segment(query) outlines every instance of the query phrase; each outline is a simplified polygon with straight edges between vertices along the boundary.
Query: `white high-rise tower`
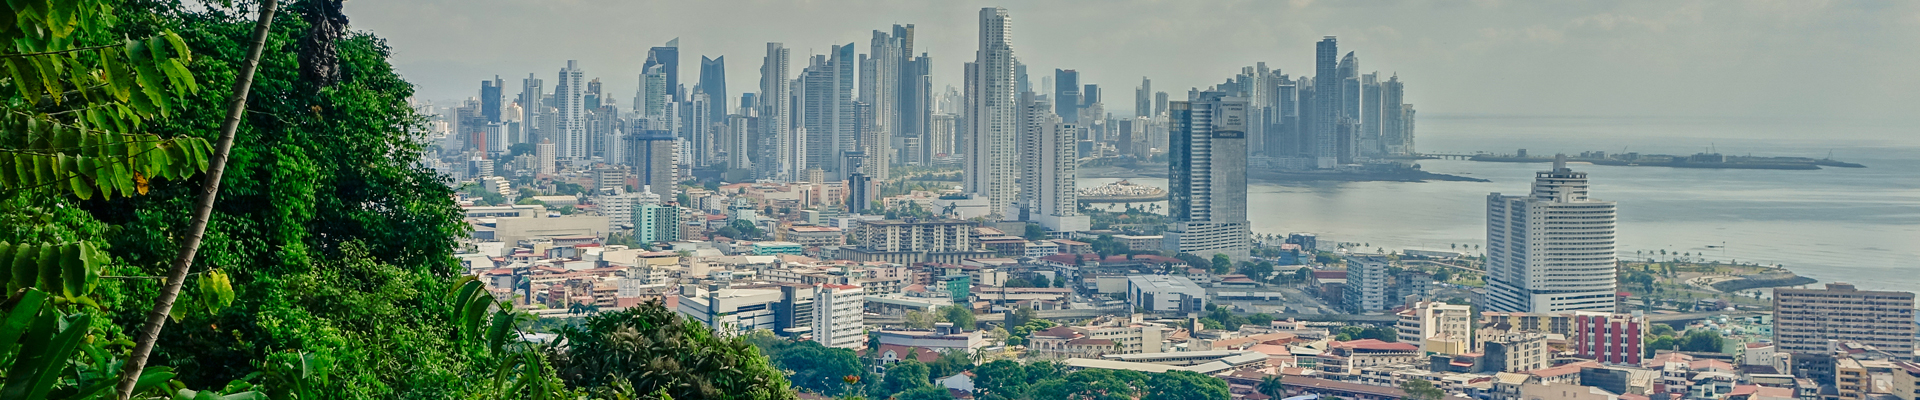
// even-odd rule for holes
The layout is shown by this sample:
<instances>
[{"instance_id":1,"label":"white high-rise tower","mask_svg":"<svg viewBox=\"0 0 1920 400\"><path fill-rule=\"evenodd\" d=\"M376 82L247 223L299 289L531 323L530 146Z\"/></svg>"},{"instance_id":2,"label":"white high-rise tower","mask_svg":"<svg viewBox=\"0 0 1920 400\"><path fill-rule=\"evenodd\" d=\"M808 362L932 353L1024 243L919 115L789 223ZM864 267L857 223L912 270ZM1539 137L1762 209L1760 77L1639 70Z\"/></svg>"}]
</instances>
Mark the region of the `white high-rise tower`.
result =
<instances>
[{"instance_id":1,"label":"white high-rise tower","mask_svg":"<svg viewBox=\"0 0 1920 400\"><path fill-rule=\"evenodd\" d=\"M788 77L790 52L780 43L768 43L761 71L759 105L761 118L768 119L761 123L763 131L775 138L775 165L770 169L774 179L780 181L799 181L801 168L806 163L804 142L793 131L791 113L791 84Z\"/></svg>"},{"instance_id":2,"label":"white high-rise tower","mask_svg":"<svg viewBox=\"0 0 1920 400\"><path fill-rule=\"evenodd\" d=\"M586 125L584 98L585 87L584 70L579 67L577 60L569 60L566 67L559 71L553 99L557 110L556 126L559 132L556 136L559 140L556 146L559 151L558 158L569 160L587 158L589 149Z\"/></svg>"},{"instance_id":3,"label":"white high-rise tower","mask_svg":"<svg viewBox=\"0 0 1920 400\"><path fill-rule=\"evenodd\" d=\"M1556 158L1552 170L1538 172L1529 196L1509 196L1493 193L1488 196L1486 253L1488 277L1487 311L1557 313L1571 311L1614 311L1616 301L1616 203L1589 198L1587 173L1572 171L1566 167L1564 154Z\"/></svg>"},{"instance_id":4,"label":"white high-rise tower","mask_svg":"<svg viewBox=\"0 0 1920 400\"><path fill-rule=\"evenodd\" d=\"M980 13L979 47L975 61L966 64L966 88L967 104L965 114L969 148L965 149L965 189L988 200L988 215L1010 217L1012 203L1018 199L1018 137L1019 129L1016 90L1015 61L1011 45L1012 21L1005 8L983 8Z\"/></svg>"}]
</instances>

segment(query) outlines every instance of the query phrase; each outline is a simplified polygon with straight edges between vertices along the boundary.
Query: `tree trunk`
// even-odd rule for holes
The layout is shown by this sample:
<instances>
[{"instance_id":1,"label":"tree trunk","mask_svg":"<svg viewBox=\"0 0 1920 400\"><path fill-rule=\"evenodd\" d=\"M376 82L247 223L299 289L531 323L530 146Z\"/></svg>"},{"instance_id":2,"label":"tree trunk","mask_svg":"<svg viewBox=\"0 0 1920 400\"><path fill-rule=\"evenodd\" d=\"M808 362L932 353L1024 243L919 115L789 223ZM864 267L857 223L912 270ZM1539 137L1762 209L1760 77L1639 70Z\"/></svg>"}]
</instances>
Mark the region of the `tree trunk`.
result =
<instances>
[{"instance_id":1,"label":"tree trunk","mask_svg":"<svg viewBox=\"0 0 1920 400\"><path fill-rule=\"evenodd\" d=\"M184 243L170 271L160 294L143 327L136 337L136 345L126 361L117 389L117 399L128 400L141 373L178 297L207 227L233 141L244 110L258 63L264 47L277 6L277 0L262 0L254 34L233 86L233 92L209 166Z\"/></svg>"}]
</instances>

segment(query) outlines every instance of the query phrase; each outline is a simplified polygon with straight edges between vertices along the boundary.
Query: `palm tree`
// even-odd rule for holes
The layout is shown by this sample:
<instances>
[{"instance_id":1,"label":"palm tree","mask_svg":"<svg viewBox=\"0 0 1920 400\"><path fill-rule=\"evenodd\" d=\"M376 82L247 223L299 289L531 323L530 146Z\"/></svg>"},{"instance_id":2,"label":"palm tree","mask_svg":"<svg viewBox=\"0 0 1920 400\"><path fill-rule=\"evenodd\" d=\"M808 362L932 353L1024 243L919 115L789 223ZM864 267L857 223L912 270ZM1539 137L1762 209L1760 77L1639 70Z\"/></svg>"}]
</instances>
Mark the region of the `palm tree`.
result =
<instances>
[{"instance_id":1,"label":"palm tree","mask_svg":"<svg viewBox=\"0 0 1920 400\"><path fill-rule=\"evenodd\" d=\"M1261 382L1257 385L1256 390L1260 393L1268 396L1273 399L1278 399L1283 398L1287 388L1282 382L1280 377L1276 375L1269 375L1262 378Z\"/></svg>"}]
</instances>

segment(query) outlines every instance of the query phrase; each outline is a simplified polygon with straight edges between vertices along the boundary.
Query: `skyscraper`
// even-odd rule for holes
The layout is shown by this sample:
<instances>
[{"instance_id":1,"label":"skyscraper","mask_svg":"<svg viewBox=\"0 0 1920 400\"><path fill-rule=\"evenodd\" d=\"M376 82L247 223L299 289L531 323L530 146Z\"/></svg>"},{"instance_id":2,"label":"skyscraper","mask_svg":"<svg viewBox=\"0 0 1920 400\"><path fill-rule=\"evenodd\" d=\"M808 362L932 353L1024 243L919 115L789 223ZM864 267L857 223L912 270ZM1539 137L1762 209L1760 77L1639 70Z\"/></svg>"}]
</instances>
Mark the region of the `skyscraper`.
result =
<instances>
[{"instance_id":1,"label":"skyscraper","mask_svg":"<svg viewBox=\"0 0 1920 400\"><path fill-rule=\"evenodd\" d=\"M580 68L577 60L567 60L567 66L559 71L554 94L555 101L557 134L555 135L559 159L568 160L585 159L588 154L588 142L586 120L584 70Z\"/></svg>"},{"instance_id":2,"label":"skyscraper","mask_svg":"<svg viewBox=\"0 0 1920 400\"><path fill-rule=\"evenodd\" d=\"M794 135L790 108L793 102L788 75L789 67L789 51L780 43L768 43L761 71L759 106L762 121L760 126L764 133L774 139L776 150L773 165L765 170L775 180L791 182L797 180L806 162L805 142Z\"/></svg>"},{"instance_id":3,"label":"skyscraper","mask_svg":"<svg viewBox=\"0 0 1920 400\"><path fill-rule=\"evenodd\" d=\"M1575 311L1614 311L1616 302L1615 203L1589 198L1587 174L1567 169L1564 155L1559 155L1550 171L1538 171L1529 196L1509 196L1493 193L1488 196L1486 254L1488 291L1486 308L1491 311L1548 313Z\"/></svg>"},{"instance_id":4,"label":"skyscraper","mask_svg":"<svg viewBox=\"0 0 1920 400\"><path fill-rule=\"evenodd\" d=\"M1054 113L1060 116L1064 123L1073 124L1079 124L1079 111L1082 105L1081 96L1081 87L1079 81L1079 73L1075 70L1056 69L1053 81L1054 87L1053 99L1055 108Z\"/></svg>"},{"instance_id":5,"label":"skyscraper","mask_svg":"<svg viewBox=\"0 0 1920 400\"><path fill-rule=\"evenodd\" d=\"M1029 92L1021 94L1028 104L1023 110L1022 150L1021 205L1025 220L1037 223L1055 232L1074 232L1090 230L1090 218L1078 213L1076 178L1077 141L1074 134L1077 130L1075 126L1062 123L1060 118L1049 110L1050 106L1044 97Z\"/></svg>"},{"instance_id":6,"label":"skyscraper","mask_svg":"<svg viewBox=\"0 0 1920 400\"><path fill-rule=\"evenodd\" d=\"M1381 104L1382 110L1381 139L1384 152L1395 155L1410 155L1416 152L1413 145L1413 128L1412 119L1413 112L1410 104L1404 104L1404 84L1395 75L1381 85Z\"/></svg>"},{"instance_id":7,"label":"skyscraper","mask_svg":"<svg viewBox=\"0 0 1920 400\"><path fill-rule=\"evenodd\" d=\"M662 46L650 48L646 60L643 66L643 72L655 66L661 66L665 76L665 87L669 90L677 90L680 84L678 72L678 38L674 38ZM678 93L671 93L674 101L684 101Z\"/></svg>"},{"instance_id":8,"label":"skyscraper","mask_svg":"<svg viewBox=\"0 0 1920 400\"><path fill-rule=\"evenodd\" d=\"M1169 227L1163 235L1165 249L1205 257L1223 253L1235 261L1244 260L1248 255L1251 233L1247 215L1246 99L1227 97L1219 91L1199 92L1193 101L1172 102L1169 109L1171 128L1169 155Z\"/></svg>"},{"instance_id":9,"label":"skyscraper","mask_svg":"<svg viewBox=\"0 0 1920 400\"><path fill-rule=\"evenodd\" d=\"M668 104L672 102L671 86L667 85L667 78L664 65L654 65L646 67L641 76L641 85L636 96L634 107L638 118L657 120L663 119L667 113ZM654 127L662 128L664 125Z\"/></svg>"},{"instance_id":10,"label":"skyscraper","mask_svg":"<svg viewBox=\"0 0 1920 400\"><path fill-rule=\"evenodd\" d=\"M522 140L531 143L545 133L538 130L543 118L548 118L543 114L547 107L543 101L545 95L543 87L543 81L530 72L528 77L523 80L523 89L517 101L522 109Z\"/></svg>"},{"instance_id":11,"label":"skyscraper","mask_svg":"<svg viewBox=\"0 0 1920 400\"><path fill-rule=\"evenodd\" d=\"M1362 136L1358 125L1361 118L1361 83L1358 70L1358 60L1354 52L1349 51L1341 60L1338 66L1339 99L1338 104L1338 122L1340 126L1336 128L1339 146L1337 150L1338 162L1342 164L1355 164L1361 152Z\"/></svg>"},{"instance_id":12,"label":"skyscraper","mask_svg":"<svg viewBox=\"0 0 1920 400\"><path fill-rule=\"evenodd\" d=\"M820 168L836 179L844 179L846 171L840 171L840 163L835 161L845 152L855 151L861 131L855 113L855 102L853 96L854 62L853 43L832 46L831 56L814 54L809 64L794 81L793 108L797 126L804 130L803 140L806 155L801 169Z\"/></svg>"},{"instance_id":13,"label":"skyscraper","mask_svg":"<svg viewBox=\"0 0 1920 400\"><path fill-rule=\"evenodd\" d=\"M728 113L729 107L724 106L730 100L726 86L726 77L724 56L713 58L702 56L699 86L699 91L704 92L716 106L710 107L708 115L709 121L725 121L725 117Z\"/></svg>"},{"instance_id":14,"label":"skyscraper","mask_svg":"<svg viewBox=\"0 0 1920 400\"><path fill-rule=\"evenodd\" d=\"M677 159L676 141L672 132L664 130L653 130L633 125L629 134L625 135L622 145L626 148L623 152L626 158L623 163L630 167L638 179L638 185L643 190L658 195L663 198L672 198L674 189L678 183L675 174Z\"/></svg>"},{"instance_id":15,"label":"skyscraper","mask_svg":"<svg viewBox=\"0 0 1920 400\"><path fill-rule=\"evenodd\" d=\"M480 92L481 114L487 122L497 123L503 122L502 111L505 99L503 94L504 82L497 74L494 79L482 81Z\"/></svg>"},{"instance_id":16,"label":"skyscraper","mask_svg":"<svg viewBox=\"0 0 1920 400\"><path fill-rule=\"evenodd\" d=\"M1011 45L1012 21L1005 8L982 8L979 15L978 48L975 61L966 64L966 88L967 104L965 118L969 147L966 151L965 188L976 195L988 199L987 213L991 216L1009 217L1012 203L1018 198L1017 139L1018 133L1015 61Z\"/></svg>"},{"instance_id":17,"label":"skyscraper","mask_svg":"<svg viewBox=\"0 0 1920 400\"><path fill-rule=\"evenodd\" d=\"M903 74L908 58L911 45L906 37L895 36L893 31L873 30L868 55L862 61L863 71L860 100L870 106L870 112L866 114L867 119L861 122L864 127L860 141L860 149L867 157L863 172L872 179L883 182L887 180L895 151L891 140L902 131L900 106L903 89Z\"/></svg>"},{"instance_id":18,"label":"skyscraper","mask_svg":"<svg viewBox=\"0 0 1920 400\"><path fill-rule=\"evenodd\" d=\"M1384 148L1383 133L1383 111L1385 110L1383 100L1383 87L1377 78L1379 74L1375 73L1362 74L1361 83L1361 112L1360 117L1362 152L1370 154L1381 153Z\"/></svg>"},{"instance_id":19,"label":"skyscraper","mask_svg":"<svg viewBox=\"0 0 1920 400\"><path fill-rule=\"evenodd\" d=\"M1314 159L1315 167L1323 169L1330 168L1338 162L1338 141L1336 137L1336 126L1339 122L1339 99L1338 55L1337 41L1334 36L1327 36L1316 44L1316 58L1314 83L1314 101L1309 156Z\"/></svg>"},{"instance_id":20,"label":"skyscraper","mask_svg":"<svg viewBox=\"0 0 1920 400\"><path fill-rule=\"evenodd\" d=\"M1143 77L1140 86L1136 88L1136 94L1135 111L1136 117L1151 117L1153 109L1151 83L1148 78Z\"/></svg>"}]
</instances>

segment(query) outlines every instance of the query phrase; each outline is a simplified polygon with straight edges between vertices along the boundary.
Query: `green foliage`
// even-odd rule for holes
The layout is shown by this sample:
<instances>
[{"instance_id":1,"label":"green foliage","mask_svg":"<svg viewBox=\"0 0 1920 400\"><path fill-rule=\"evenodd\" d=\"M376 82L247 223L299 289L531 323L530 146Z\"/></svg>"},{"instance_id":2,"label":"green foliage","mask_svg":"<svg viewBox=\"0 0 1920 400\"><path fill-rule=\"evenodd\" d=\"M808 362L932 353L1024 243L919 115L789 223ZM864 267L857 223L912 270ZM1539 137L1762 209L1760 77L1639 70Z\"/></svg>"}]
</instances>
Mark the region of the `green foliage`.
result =
<instances>
[{"instance_id":1,"label":"green foliage","mask_svg":"<svg viewBox=\"0 0 1920 400\"><path fill-rule=\"evenodd\" d=\"M1681 348L1683 351L1698 352L1722 352L1724 347L1725 341L1723 337L1717 332L1709 329L1690 330L1685 337Z\"/></svg>"},{"instance_id":2,"label":"green foliage","mask_svg":"<svg viewBox=\"0 0 1920 400\"><path fill-rule=\"evenodd\" d=\"M1256 387L1256 391L1267 396L1272 399L1281 399L1286 397L1287 387L1282 381L1281 377L1277 375L1268 375L1263 377L1261 381Z\"/></svg>"},{"instance_id":3,"label":"green foliage","mask_svg":"<svg viewBox=\"0 0 1920 400\"><path fill-rule=\"evenodd\" d=\"M95 339L96 329L105 328L106 321L100 321L94 315L83 312L64 313L46 292L32 288L22 288L7 301L12 304L0 318L0 358L9 361L0 365L0 376L6 377L0 384L0 398L55 399L88 399L111 395L113 386L121 377L120 362L106 347L123 345L124 340L113 343ZM164 396L169 389L168 383L175 375L169 367L150 367L143 370L134 387L134 393L145 396Z\"/></svg>"},{"instance_id":4,"label":"green foliage","mask_svg":"<svg viewBox=\"0 0 1920 400\"><path fill-rule=\"evenodd\" d=\"M990 400L1035 399L1180 399L1229 399L1228 385L1221 379L1187 371L1173 371L1166 373L1147 373L1094 369L1087 369L1068 373L1058 364L1050 362L1036 362L1024 365L1013 360L999 360L982 365L973 370L977 397Z\"/></svg>"},{"instance_id":5,"label":"green foliage","mask_svg":"<svg viewBox=\"0 0 1920 400\"><path fill-rule=\"evenodd\" d=\"M957 327L972 330L975 326L975 319L972 310L960 305L951 305L938 308L938 315L942 321L951 322Z\"/></svg>"},{"instance_id":6,"label":"green foliage","mask_svg":"<svg viewBox=\"0 0 1920 400\"><path fill-rule=\"evenodd\" d=\"M889 394L899 393L923 387L930 386L928 365L910 359L895 363L887 368L877 393L876 397L884 398Z\"/></svg>"},{"instance_id":7,"label":"green foliage","mask_svg":"<svg viewBox=\"0 0 1920 400\"><path fill-rule=\"evenodd\" d=\"M10 293L29 288L38 288L55 293L55 299L62 303L93 303L89 296L97 285L101 268L108 260L107 255L89 242L72 242L60 244L8 243L0 240L0 286Z\"/></svg>"},{"instance_id":8,"label":"green foliage","mask_svg":"<svg viewBox=\"0 0 1920 400\"><path fill-rule=\"evenodd\" d=\"M723 337L698 322L691 321L655 301L622 311L602 313L588 318L585 328L562 328L558 341L548 354L558 375L568 387L600 391L627 384L637 393L653 393L661 391L675 399L794 399L786 377L770 365L755 346L744 339ZM797 353L819 350L815 343L814 350L799 348L791 350L789 359L812 356ZM812 375L794 374L795 384L805 387Z\"/></svg>"},{"instance_id":9,"label":"green foliage","mask_svg":"<svg viewBox=\"0 0 1920 400\"><path fill-rule=\"evenodd\" d=\"M1232 271L1233 264L1230 258L1224 254L1214 254L1211 260L1211 272L1217 275L1226 274Z\"/></svg>"},{"instance_id":10,"label":"green foliage","mask_svg":"<svg viewBox=\"0 0 1920 400\"><path fill-rule=\"evenodd\" d=\"M859 357L850 349L825 347L814 341L781 342L782 347L770 352L776 365L787 372L794 388L830 395L844 395L854 393L863 387L860 382L873 382L872 378Z\"/></svg>"},{"instance_id":11,"label":"green foliage","mask_svg":"<svg viewBox=\"0 0 1920 400\"><path fill-rule=\"evenodd\" d=\"M1239 268L1238 273L1243 274L1256 281L1268 281L1274 270L1274 265L1266 261L1260 261L1256 262L1244 263Z\"/></svg>"},{"instance_id":12,"label":"green foliage","mask_svg":"<svg viewBox=\"0 0 1920 400\"><path fill-rule=\"evenodd\" d=\"M1396 330L1390 327L1349 325L1343 327L1339 330L1335 340L1342 341L1373 339L1388 342L1396 342L1398 338L1398 334Z\"/></svg>"},{"instance_id":13,"label":"green foliage","mask_svg":"<svg viewBox=\"0 0 1920 400\"><path fill-rule=\"evenodd\" d=\"M958 350L949 350L940 353L934 361L928 365L929 380L937 380L952 376L961 372L973 369L975 365L968 353Z\"/></svg>"},{"instance_id":14,"label":"green foliage","mask_svg":"<svg viewBox=\"0 0 1920 400\"><path fill-rule=\"evenodd\" d=\"M1038 224L1029 223L1025 225L1023 237L1028 240L1043 240L1048 238L1046 229Z\"/></svg>"},{"instance_id":15,"label":"green foliage","mask_svg":"<svg viewBox=\"0 0 1920 400\"><path fill-rule=\"evenodd\" d=\"M1415 400L1439 400L1446 397L1445 391L1435 386L1430 382L1424 379L1409 379L1398 386L1407 394L1404 399Z\"/></svg>"},{"instance_id":16,"label":"green foliage","mask_svg":"<svg viewBox=\"0 0 1920 400\"><path fill-rule=\"evenodd\" d=\"M902 392L890 398L893 400L950 400L954 398L949 390L944 387L934 386L925 386Z\"/></svg>"},{"instance_id":17,"label":"green foliage","mask_svg":"<svg viewBox=\"0 0 1920 400\"><path fill-rule=\"evenodd\" d=\"M1147 383L1148 389L1141 400L1212 400L1229 398L1230 394L1227 383L1221 379L1189 371L1176 371L1151 375Z\"/></svg>"},{"instance_id":18,"label":"green foliage","mask_svg":"<svg viewBox=\"0 0 1920 400\"><path fill-rule=\"evenodd\" d=\"M1013 318L1026 321L1018 325L1014 325L1009 331L1010 335L1006 342L1007 345L1022 345L1026 344L1026 338L1032 333L1052 328L1059 325L1051 321L1028 316L1023 317L1021 312L1017 310ZM1028 309L1029 314L1032 311Z\"/></svg>"}]
</instances>

